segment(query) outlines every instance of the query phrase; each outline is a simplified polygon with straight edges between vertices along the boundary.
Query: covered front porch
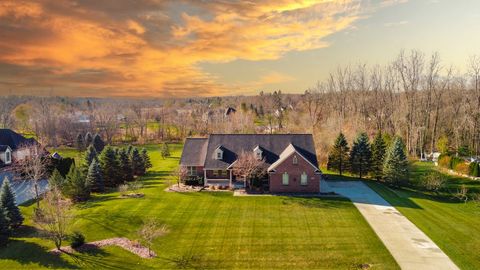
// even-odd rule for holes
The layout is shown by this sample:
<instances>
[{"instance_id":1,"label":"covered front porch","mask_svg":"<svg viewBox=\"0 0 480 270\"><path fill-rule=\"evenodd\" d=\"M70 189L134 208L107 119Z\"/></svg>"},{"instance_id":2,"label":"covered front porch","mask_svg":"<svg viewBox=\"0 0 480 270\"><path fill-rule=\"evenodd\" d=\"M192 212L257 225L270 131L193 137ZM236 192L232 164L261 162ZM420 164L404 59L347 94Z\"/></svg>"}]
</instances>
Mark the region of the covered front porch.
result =
<instances>
[{"instance_id":1,"label":"covered front porch","mask_svg":"<svg viewBox=\"0 0 480 270\"><path fill-rule=\"evenodd\" d=\"M247 183L242 179L238 179L233 173L232 169L204 169L204 186L225 186L236 189L241 188L245 188Z\"/></svg>"}]
</instances>

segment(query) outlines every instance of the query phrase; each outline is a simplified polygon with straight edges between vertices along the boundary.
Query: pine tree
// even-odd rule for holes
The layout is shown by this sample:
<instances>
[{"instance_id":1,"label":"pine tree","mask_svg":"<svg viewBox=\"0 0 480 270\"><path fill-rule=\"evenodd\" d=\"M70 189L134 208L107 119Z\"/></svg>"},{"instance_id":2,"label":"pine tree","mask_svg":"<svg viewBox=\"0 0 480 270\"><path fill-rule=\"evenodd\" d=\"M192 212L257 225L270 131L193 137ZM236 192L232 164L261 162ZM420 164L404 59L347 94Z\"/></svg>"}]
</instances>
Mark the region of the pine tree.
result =
<instances>
[{"instance_id":1,"label":"pine tree","mask_svg":"<svg viewBox=\"0 0 480 270\"><path fill-rule=\"evenodd\" d=\"M146 171L147 170L152 167L152 164L150 158L146 149L147 148L143 148L141 152L141 154Z\"/></svg>"},{"instance_id":2,"label":"pine tree","mask_svg":"<svg viewBox=\"0 0 480 270\"><path fill-rule=\"evenodd\" d=\"M386 154L384 163L383 168L383 172L385 181L391 184L399 186L407 182L408 178L408 161L405 152L403 143L401 138L397 137L389 148Z\"/></svg>"},{"instance_id":3,"label":"pine tree","mask_svg":"<svg viewBox=\"0 0 480 270\"><path fill-rule=\"evenodd\" d=\"M97 159L94 159L91 164L88 171L86 179L87 180L91 187L91 191L98 192L103 192L105 187L102 174L101 168L99 163Z\"/></svg>"},{"instance_id":4,"label":"pine tree","mask_svg":"<svg viewBox=\"0 0 480 270\"><path fill-rule=\"evenodd\" d=\"M123 182L126 182L133 181L133 170L130 158L127 154L126 150L122 148L119 152L119 158L121 173L121 178Z\"/></svg>"},{"instance_id":5,"label":"pine tree","mask_svg":"<svg viewBox=\"0 0 480 270\"><path fill-rule=\"evenodd\" d=\"M3 209L7 219L8 223L10 229L18 228L22 224L24 219L15 201L15 195L10 185L9 180L5 178L2 185L0 195L0 209Z\"/></svg>"},{"instance_id":6,"label":"pine tree","mask_svg":"<svg viewBox=\"0 0 480 270\"><path fill-rule=\"evenodd\" d=\"M132 145L128 145L127 149L127 153L130 157L131 155L133 150L133 146Z\"/></svg>"},{"instance_id":7,"label":"pine tree","mask_svg":"<svg viewBox=\"0 0 480 270\"><path fill-rule=\"evenodd\" d=\"M48 180L49 187L52 188L56 187L57 188L60 190L61 190L65 181L65 179L57 169L55 169L52 174Z\"/></svg>"},{"instance_id":8,"label":"pine tree","mask_svg":"<svg viewBox=\"0 0 480 270\"><path fill-rule=\"evenodd\" d=\"M102 152L105 146L105 144L100 135L99 134L95 134L94 138L92 143L95 149L98 153Z\"/></svg>"},{"instance_id":9,"label":"pine tree","mask_svg":"<svg viewBox=\"0 0 480 270\"><path fill-rule=\"evenodd\" d=\"M134 175L140 176L145 174L145 165L143 162L143 160L137 148L135 146L132 151L132 155L131 159L133 171Z\"/></svg>"},{"instance_id":10,"label":"pine tree","mask_svg":"<svg viewBox=\"0 0 480 270\"><path fill-rule=\"evenodd\" d=\"M90 188L91 188L90 184L82 174L80 170L73 165L72 166L69 172L66 177L62 190L63 195L68 198L75 202L87 200L90 196Z\"/></svg>"},{"instance_id":11,"label":"pine tree","mask_svg":"<svg viewBox=\"0 0 480 270\"><path fill-rule=\"evenodd\" d=\"M103 172L103 179L106 187L116 187L118 183L122 181L119 178L119 173L120 167L113 148L108 145L101 153L99 158L102 174Z\"/></svg>"},{"instance_id":12,"label":"pine tree","mask_svg":"<svg viewBox=\"0 0 480 270\"><path fill-rule=\"evenodd\" d=\"M365 133L360 133L357 137L353 144L352 149L350 153L350 168L352 172L358 174L361 179L365 175L370 171L372 152L371 154L371 150L368 135Z\"/></svg>"},{"instance_id":13,"label":"pine tree","mask_svg":"<svg viewBox=\"0 0 480 270\"><path fill-rule=\"evenodd\" d=\"M334 145L329 154L327 168L338 172L341 176L348 167L349 155L349 151L348 142L342 132L337 137L335 141Z\"/></svg>"},{"instance_id":14,"label":"pine tree","mask_svg":"<svg viewBox=\"0 0 480 270\"><path fill-rule=\"evenodd\" d=\"M8 241L9 235L10 237L10 232L8 220L4 209L2 208L4 207L0 207L0 246L1 246L5 245Z\"/></svg>"},{"instance_id":15,"label":"pine tree","mask_svg":"<svg viewBox=\"0 0 480 270\"><path fill-rule=\"evenodd\" d=\"M97 158L98 154L93 145L89 145L91 146L88 146L87 150L84 156L84 158L82 166L82 172L85 174L89 173L88 172L88 170L93 160Z\"/></svg>"},{"instance_id":16,"label":"pine tree","mask_svg":"<svg viewBox=\"0 0 480 270\"><path fill-rule=\"evenodd\" d=\"M382 179L383 175L383 165L385 157L386 147L386 143L381 132L378 132L375 137L373 143L371 147L372 149L372 164L371 168L372 176L378 181Z\"/></svg>"},{"instance_id":17,"label":"pine tree","mask_svg":"<svg viewBox=\"0 0 480 270\"><path fill-rule=\"evenodd\" d=\"M75 143L75 145L78 151L83 151L85 149L85 145L84 138L80 132L77 136Z\"/></svg>"},{"instance_id":18,"label":"pine tree","mask_svg":"<svg viewBox=\"0 0 480 270\"><path fill-rule=\"evenodd\" d=\"M171 156L170 151L167 143L163 143L161 147L161 153L162 159L164 159Z\"/></svg>"},{"instance_id":19,"label":"pine tree","mask_svg":"<svg viewBox=\"0 0 480 270\"><path fill-rule=\"evenodd\" d=\"M85 147L89 147L92 143L93 141L93 137L91 133L89 132L87 132L85 136L84 142L85 146Z\"/></svg>"}]
</instances>

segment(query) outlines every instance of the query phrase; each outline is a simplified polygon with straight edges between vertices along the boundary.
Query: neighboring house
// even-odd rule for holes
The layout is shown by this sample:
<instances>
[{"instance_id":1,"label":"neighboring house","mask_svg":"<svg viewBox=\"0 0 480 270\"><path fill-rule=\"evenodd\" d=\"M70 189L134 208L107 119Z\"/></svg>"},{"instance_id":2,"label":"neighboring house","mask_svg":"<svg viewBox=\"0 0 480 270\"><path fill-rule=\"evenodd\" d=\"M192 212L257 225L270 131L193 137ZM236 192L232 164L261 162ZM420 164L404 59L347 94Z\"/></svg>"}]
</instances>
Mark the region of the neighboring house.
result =
<instances>
[{"instance_id":1,"label":"neighboring house","mask_svg":"<svg viewBox=\"0 0 480 270\"><path fill-rule=\"evenodd\" d=\"M187 138L185 143L180 162L180 166L186 167L189 177L200 177L204 179L204 185L217 185L233 187L244 186L245 182L241 179L237 179L233 172L234 163L242 152L250 152L255 154L259 159L263 159L266 165L265 170L266 179L263 180L268 190L273 193L320 193L320 184L321 172L318 166L313 138L311 134L213 134L206 138Z\"/></svg>"},{"instance_id":2,"label":"neighboring house","mask_svg":"<svg viewBox=\"0 0 480 270\"><path fill-rule=\"evenodd\" d=\"M0 160L3 165L10 165L13 161L18 160L23 160L24 158L37 153L31 153L30 149L23 148L25 146L34 145L38 145L38 143L35 139L31 138L26 138L19 134L9 129L0 129Z\"/></svg>"}]
</instances>

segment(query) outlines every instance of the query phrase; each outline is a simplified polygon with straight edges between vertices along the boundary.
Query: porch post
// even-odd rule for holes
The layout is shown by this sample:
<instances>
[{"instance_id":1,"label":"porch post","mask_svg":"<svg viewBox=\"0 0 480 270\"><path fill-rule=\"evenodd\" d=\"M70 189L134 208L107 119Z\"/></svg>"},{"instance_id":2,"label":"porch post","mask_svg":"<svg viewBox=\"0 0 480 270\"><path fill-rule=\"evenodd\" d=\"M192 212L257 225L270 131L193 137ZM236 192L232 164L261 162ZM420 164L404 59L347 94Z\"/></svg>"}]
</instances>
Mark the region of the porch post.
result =
<instances>
[{"instance_id":1,"label":"porch post","mask_svg":"<svg viewBox=\"0 0 480 270\"><path fill-rule=\"evenodd\" d=\"M204 171L204 186L207 186L207 174L205 168Z\"/></svg>"},{"instance_id":2,"label":"porch post","mask_svg":"<svg viewBox=\"0 0 480 270\"><path fill-rule=\"evenodd\" d=\"M230 174L229 181L229 186L231 189L232 185L232 170L229 170Z\"/></svg>"}]
</instances>

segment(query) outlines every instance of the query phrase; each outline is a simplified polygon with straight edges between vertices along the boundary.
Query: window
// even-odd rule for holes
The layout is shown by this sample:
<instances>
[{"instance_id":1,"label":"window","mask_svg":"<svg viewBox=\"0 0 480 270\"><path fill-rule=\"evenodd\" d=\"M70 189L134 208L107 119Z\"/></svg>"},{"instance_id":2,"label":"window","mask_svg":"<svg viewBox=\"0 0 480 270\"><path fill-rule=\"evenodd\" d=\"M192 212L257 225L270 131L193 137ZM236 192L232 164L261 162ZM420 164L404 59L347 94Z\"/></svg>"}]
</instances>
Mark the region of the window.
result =
<instances>
[{"instance_id":1,"label":"window","mask_svg":"<svg viewBox=\"0 0 480 270\"><path fill-rule=\"evenodd\" d=\"M282 184L285 185L289 185L289 176L287 172L285 172L282 176Z\"/></svg>"},{"instance_id":2,"label":"window","mask_svg":"<svg viewBox=\"0 0 480 270\"><path fill-rule=\"evenodd\" d=\"M223 152L219 151L217 153L217 159L220 159L218 160L222 159L222 153Z\"/></svg>"},{"instance_id":3,"label":"window","mask_svg":"<svg viewBox=\"0 0 480 270\"><path fill-rule=\"evenodd\" d=\"M294 165L298 164L298 159L296 155L293 157L292 163L293 161L293 164L296 164Z\"/></svg>"},{"instance_id":4,"label":"window","mask_svg":"<svg viewBox=\"0 0 480 270\"><path fill-rule=\"evenodd\" d=\"M218 170L213 170L213 176L218 176Z\"/></svg>"},{"instance_id":5,"label":"window","mask_svg":"<svg viewBox=\"0 0 480 270\"><path fill-rule=\"evenodd\" d=\"M187 170L189 176L193 176L196 175L196 168L193 166L189 166L188 165Z\"/></svg>"},{"instance_id":6,"label":"window","mask_svg":"<svg viewBox=\"0 0 480 270\"><path fill-rule=\"evenodd\" d=\"M228 175L228 171L227 170L223 170L221 171L222 175L223 176L227 176Z\"/></svg>"},{"instance_id":7,"label":"window","mask_svg":"<svg viewBox=\"0 0 480 270\"><path fill-rule=\"evenodd\" d=\"M11 161L11 154L8 150L5 154L6 154L6 163L10 163Z\"/></svg>"},{"instance_id":8,"label":"window","mask_svg":"<svg viewBox=\"0 0 480 270\"><path fill-rule=\"evenodd\" d=\"M308 176L304 171L301 176L301 180L300 184L303 185L307 185L308 183Z\"/></svg>"}]
</instances>

